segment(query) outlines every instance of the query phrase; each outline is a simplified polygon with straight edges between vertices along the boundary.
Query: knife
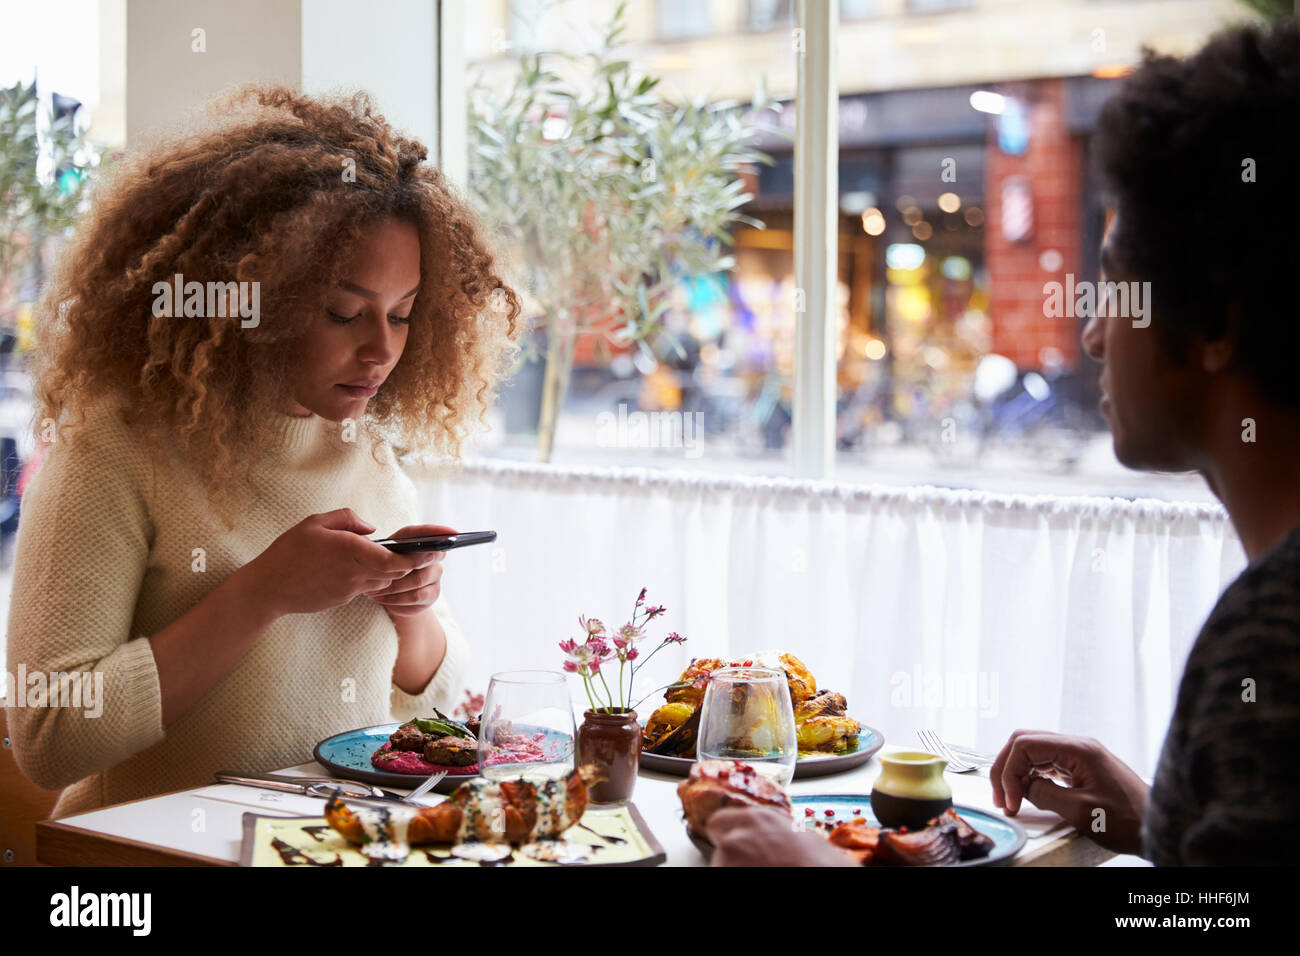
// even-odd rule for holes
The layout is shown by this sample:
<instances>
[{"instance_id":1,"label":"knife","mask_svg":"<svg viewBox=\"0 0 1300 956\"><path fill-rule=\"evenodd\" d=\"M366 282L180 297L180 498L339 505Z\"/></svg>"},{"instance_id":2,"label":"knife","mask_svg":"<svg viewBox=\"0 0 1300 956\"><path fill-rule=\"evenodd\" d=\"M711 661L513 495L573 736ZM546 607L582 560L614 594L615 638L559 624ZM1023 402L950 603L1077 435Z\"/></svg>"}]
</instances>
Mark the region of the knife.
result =
<instances>
[{"instance_id":1,"label":"knife","mask_svg":"<svg viewBox=\"0 0 1300 956\"><path fill-rule=\"evenodd\" d=\"M415 813L425 808L422 804L408 803L403 801L374 797L360 797L339 793L339 799L345 806L359 806L387 810L391 810L395 804L407 807ZM332 792L326 796L334 796Z\"/></svg>"},{"instance_id":2,"label":"knife","mask_svg":"<svg viewBox=\"0 0 1300 956\"><path fill-rule=\"evenodd\" d=\"M402 796L361 782L325 777L302 777L252 773L242 774L229 771L217 771L214 777L222 782L322 798L329 798L337 790L344 791L339 795L347 799L362 798L384 803L404 803Z\"/></svg>"}]
</instances>

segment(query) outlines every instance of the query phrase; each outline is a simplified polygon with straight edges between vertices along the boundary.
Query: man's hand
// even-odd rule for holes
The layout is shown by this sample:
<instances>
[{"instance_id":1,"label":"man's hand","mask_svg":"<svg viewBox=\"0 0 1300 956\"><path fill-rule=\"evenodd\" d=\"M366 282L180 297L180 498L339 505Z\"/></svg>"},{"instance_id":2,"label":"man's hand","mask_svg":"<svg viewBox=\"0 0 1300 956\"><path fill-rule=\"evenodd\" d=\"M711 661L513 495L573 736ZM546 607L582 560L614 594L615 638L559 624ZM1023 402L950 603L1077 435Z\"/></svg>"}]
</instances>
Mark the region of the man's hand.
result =
<instances>
[{"instance_id":1,"label":"man's hand","mask_svg":"<svg viewBox=\"0 0 1300 956\"><path fill-rule=\"evenodd\" d=\"M712 866L858 866L855 860L835 847L819 834L802 830L795 820L775 810L766 808L730 808L717 811L708 819L707 834L715 849L711 861Z\"/></svg>"},{"instance_id":2,"label":"man's hand","mask_svg":"<svg viewBox=\"0 0 1300 956\"><path fill-rule=\"evenodd\" d=\"M1035 731L1016 730L999 753L990 771L994 803L1012 817L1018 813L1023 799L1044 810L1060 814L1079 831L1102 846L1121 853L1141 854L1140 826L1150 789L1137 774L1094 739Z\"/></svg>"}]
</instances>

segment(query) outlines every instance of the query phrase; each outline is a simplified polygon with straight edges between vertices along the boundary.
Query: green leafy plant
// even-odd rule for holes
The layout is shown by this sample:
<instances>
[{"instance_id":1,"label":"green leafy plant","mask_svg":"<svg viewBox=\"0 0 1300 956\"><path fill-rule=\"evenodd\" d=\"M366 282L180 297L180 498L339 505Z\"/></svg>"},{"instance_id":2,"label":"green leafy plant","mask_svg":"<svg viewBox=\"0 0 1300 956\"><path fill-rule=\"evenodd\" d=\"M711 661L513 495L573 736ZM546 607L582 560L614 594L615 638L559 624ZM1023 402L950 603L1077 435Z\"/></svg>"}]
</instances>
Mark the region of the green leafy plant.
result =
<instances>
[{"instance_id":1,"label":"green leafy plant","mask_svg":"<svg viewBox=\"0 0 1300 956\"><path fill-rule=\"evenodd\" d=\"M762 229L762 223L739 211L751 199L741 174L772 159L754 147L764 113L780 108L759 91L750 109L733 102L668 104L656 92L660 79L635 72L630 61L614 57L624 29L625 4L619 4L597 52L579 56L547 52L525 53L509 92L494 96L477 83L469 96L470 186L478 210L500 233L514 252L532 310L546 334L546 363L538 428L540 460L550 461L557 419L568 385L579 335L598 335L597 351L608 355L610 345L647 347L647 341L665 333L663 321L673 287L685 279L723 272L732 267L729 228L740 222ZM567 79L549 67L559 59L569 63L578 79Z\"/></svg>"},{"instance_id":2,"label":"green leafy plant","mask_svg":"<svg viewBox=\"0 0 1300 956\"><path fill-rule=\"evenodd\" d=\"M100 150L85 140L72 115L58 115L53 109L43 132L38 134L38 97L36 87L19 82L12 87L0 88L0 290L11 284L16 290L24 276L34 264L40 280L42 246L45 238L69 228L86 200L87 188L100 161Z\"/></svg>"},{"instance_id":3,"label":"green leafy plant","mask_svg":"<svg viewBox=\"0 0 1300 956\"><path fill-rule=\"evenodd\" d=\"M1269 19L1277 19L1294 15L1300 14L1300 8L1296 7L1295 0L1239 0L1244 4Z\"/></svg>"}]
</instances>

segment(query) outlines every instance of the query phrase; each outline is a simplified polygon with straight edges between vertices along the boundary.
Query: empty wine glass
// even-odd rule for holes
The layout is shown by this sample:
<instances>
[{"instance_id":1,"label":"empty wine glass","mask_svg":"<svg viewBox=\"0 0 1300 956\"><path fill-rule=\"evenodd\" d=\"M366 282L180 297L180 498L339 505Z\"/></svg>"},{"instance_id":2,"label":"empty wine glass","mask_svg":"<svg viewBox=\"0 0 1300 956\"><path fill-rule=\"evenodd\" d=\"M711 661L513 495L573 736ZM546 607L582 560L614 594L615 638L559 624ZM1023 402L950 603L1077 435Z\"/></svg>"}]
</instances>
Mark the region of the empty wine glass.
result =
<instances>
[{"instance_id":1,"label":"empty wine glass","mask_svg":"<svg viewBox=\"0 0 1300 956\"><path fill-rule=\"evenodd\" d=\"M755 667L730 667L714 671L709 677L703 700L697 745L699 759L729 759L741 761L784 788L792 781L798 751L793 707L786 675L780 670Z\"/></svg>"},{"instance_id":2,"label":"empty wine glass","mask_svg":"<svg viewBox=\"0 0 1300 956\"><path fill-rule=\"evenodd\" d=\"M557 671L517 670L492 675L485 699L478 741L479 771L485 777L495 780L524 777L538 781L565 778L574 768L575 721L565 674Z\"/></svg>"}]
</instances>

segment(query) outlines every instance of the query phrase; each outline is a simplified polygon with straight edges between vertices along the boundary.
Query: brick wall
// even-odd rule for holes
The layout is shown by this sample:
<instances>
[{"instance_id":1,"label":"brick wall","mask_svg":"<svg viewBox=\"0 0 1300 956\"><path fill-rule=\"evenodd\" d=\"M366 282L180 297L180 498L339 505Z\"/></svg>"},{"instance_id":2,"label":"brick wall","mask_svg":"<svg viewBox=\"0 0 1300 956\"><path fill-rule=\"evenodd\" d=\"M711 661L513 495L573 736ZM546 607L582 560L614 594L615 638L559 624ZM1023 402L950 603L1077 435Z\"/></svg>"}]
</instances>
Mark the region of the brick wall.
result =
<instances>
[{"instance_id":1,"label":"brick wall","mask_svg":"<svg viewBox=\"0 0 1300 956\"><path fill-rule=\"evenodd\" d=\"M990 277L990 311L993 328L993 350L1014 360L1022 368L1041 368L1041 350L1053 346L1062 352L1070 368L1079 360L1079 320L1070 317L1050 318L1043 315L1043 285L1049 281L1064 282L1064 274L1072 272L1080 280L1083 141L1070 133L1066 125L1065 86L1061 80L1049 79L1023 84L1018 92L1022 99L1030 99L1031 135L1025 156L1005 155L997 145L996 117L990 123L986 169L985 196L987 220L985 254ZM1002 228L1002 185L1007 176L1024 175L1030 183L1033 205L1033 232L1027 241L1011 243L1004 238ZM1047 272L1040 261L1044 253L1052 250L1060 254L1060 267Z\"/></svg>"}]
</instances>

